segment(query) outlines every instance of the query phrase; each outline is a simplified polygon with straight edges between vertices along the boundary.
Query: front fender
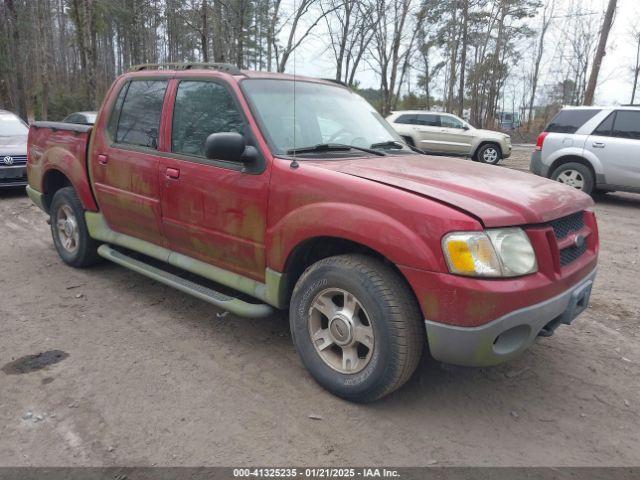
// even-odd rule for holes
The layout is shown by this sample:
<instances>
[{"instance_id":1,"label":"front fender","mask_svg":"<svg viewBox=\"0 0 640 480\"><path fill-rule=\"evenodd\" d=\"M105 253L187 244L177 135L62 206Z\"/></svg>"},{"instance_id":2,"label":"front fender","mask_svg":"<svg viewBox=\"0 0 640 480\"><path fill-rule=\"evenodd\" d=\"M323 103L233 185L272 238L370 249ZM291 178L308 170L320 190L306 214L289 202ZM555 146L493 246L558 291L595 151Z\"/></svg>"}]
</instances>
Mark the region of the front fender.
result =
<instances>
[{"instance_id":1,"label":"front fender","mask_svg":"<svg viewBox=\"0 0 640 480\"><path fill-rule=\"evenodd\" d=\"M296 246L310 239L321 237L332 237L348 240L365 246L379 253L396 265L405 265L426 270L436 270L441 262L439 252L434 252L420 236L399 221L379 211L362 206L351 204L327 202L322 202L302 206L290 212L271 228L267 230L266 240L268 251L269 267L280 272L284 271L287 259Z\"/></svg>"}]
</instances>

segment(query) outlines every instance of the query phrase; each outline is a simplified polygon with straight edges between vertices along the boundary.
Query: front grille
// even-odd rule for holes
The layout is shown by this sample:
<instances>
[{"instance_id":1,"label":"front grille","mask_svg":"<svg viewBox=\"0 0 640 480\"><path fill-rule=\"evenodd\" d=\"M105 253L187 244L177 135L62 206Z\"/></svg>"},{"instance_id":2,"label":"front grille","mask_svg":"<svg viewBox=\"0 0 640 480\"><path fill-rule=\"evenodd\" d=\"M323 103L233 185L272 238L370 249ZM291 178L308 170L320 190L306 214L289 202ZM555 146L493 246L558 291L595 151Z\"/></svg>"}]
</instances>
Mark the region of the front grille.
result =
<instances>
[{"instance_id":1,"label":"front grille","mask_svg":"<svg viewBox=\"0 0 640 480\"><path fill-rule=\"evenodd\" d=\"M583 229L585 225L584 218L584 212L581 211L550 222L550 225L553 229L556 240L562 240L572 233L577 232ZM573 245L560 250L560 265L565 266L573 262L585 253L587 249L587 243L585 240L581 245L577 246Z\"/></svg>"},{"instance_id":2,"label":"front grille","mask_svg":"<svg viewBox=\"0 0 640 480\"><path fill-rule=\"evenodd\" d=\"M27 155L7 155L0 153L0 167L4 166L15 165L26 165L27 161ZM10 158L11 160L6 159Z\"/></svg>"},{"instance_id":3,"label":"front grille","mask_svg":"<svg viewBox=\"0 0 640 480\"><path fill-rule=\"evenodd\" d=\"M565 217L555 220L550 223L557 239L564 239L569 233L581 230L584 226L584 213L581 211Z\"/></svg>"}]
</instances>

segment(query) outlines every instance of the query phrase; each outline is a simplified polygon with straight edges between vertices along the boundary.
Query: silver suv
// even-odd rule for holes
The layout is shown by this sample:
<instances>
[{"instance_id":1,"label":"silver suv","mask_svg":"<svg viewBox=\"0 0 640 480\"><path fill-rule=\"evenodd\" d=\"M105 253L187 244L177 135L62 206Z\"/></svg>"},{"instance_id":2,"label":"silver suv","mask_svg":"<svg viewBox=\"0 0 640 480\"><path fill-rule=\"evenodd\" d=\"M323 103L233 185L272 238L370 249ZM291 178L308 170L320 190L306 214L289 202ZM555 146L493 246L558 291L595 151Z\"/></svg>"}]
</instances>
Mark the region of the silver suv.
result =
<instances>
[{"instance_id":1,"label":"silver suv","mask_svg":"<svg viewBox=\"0 0 640 480\"><path fill-rule=\"evenodd\" d=\"M640 107L569 107L560 111L538 138L535 150L531 158L530 169L533 173L561 182L590 194L595 192L618 191L640 192Z\"/></svg>"},{"instance_id":2,"label":"silver suv","mask_svg":"<svg viewBox=\"0 0 640 480\"><path fill-rule=\"evenodd\" d=\"M453 114L416 110L418 111L396 111L386 118L400 136L404 138L407 143L429 153L434 153L470 157L475 160L490 164L497 164L502 159L511 156L511 140L508 135L498 132L487 130L477 129Z\"/></svg>"}]
</instances>

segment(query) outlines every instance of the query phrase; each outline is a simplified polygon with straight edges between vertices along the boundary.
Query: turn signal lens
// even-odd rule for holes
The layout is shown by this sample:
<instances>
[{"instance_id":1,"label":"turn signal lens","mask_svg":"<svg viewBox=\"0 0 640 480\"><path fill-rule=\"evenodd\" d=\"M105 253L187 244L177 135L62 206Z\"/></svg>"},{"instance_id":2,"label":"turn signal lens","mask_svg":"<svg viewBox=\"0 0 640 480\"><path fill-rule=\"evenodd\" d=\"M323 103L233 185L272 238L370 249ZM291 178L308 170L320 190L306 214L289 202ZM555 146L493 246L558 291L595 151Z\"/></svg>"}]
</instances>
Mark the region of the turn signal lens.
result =
<instances>
[{"instance_id":1,"label":"turn signal lens","mask_svg":"<svg viewBox=\"0 0 640 480\"><path fill-rule=\"evenodd\" d=\"M501 273L499 260L492 245L490 240L484 232L470 232L468 233L455 233L447 235L443 240L443 245L448 266L450 271L457 274L471 276L500 276Z\"/></svg>"}]
</instances>

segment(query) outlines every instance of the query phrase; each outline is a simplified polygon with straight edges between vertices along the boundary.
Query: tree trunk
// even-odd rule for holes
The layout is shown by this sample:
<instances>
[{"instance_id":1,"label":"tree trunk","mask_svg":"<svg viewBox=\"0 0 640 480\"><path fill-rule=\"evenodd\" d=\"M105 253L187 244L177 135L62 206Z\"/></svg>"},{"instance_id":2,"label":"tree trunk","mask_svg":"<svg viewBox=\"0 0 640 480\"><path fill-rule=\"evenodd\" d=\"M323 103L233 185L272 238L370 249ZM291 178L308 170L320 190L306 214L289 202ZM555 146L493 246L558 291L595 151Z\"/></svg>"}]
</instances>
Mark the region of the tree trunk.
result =
<instances>
[{"instance_id":1,"label":"tree trunk","mask_svg":"<svg viewBox=\"0 0 640 480\"><path fill-rule=\"evenodd\" d=\"M464 103L465 81L466 55L467 51L469 10L469 0L463 0L462 5L463 26L462 35L462 45L460 65L460 78L458 92L458 116L462 118L464 115Z\"/></svg>"},{"instance_id":2,"label":"tree trunk","mask_svg":"<svg viewBox=\"0 0 640 480\"><path fill-rule=\"evenodd\" d=\"M18 25L18 18L13 0L4 0L8 18L10 34L13 46L9 48L11 53L15 74L16 109L18 114L25 120L27 120L27 106L23 67L20 52L20 37Z\"/></svg>"},{"instance_id":3,"label":"tree trunk","mask_svg":"<svg viewBox=\"0 0 640 480\"><path fill-rule=\"evenodd\" d=\"M601 66L605 53L608 37L612 26L617 4L617 0L609 0L598 44L584 98L584 105L592 105L594 99L595 91Z\"/></svg>"},{"instance_id":4,"label":"tree trunk","mask_svg":"<svg viewBox=\"0 0 640 480\"><path fill-rule=\"evenodd\" d=\"M634 71L634 78L631 99L630 103L633 105L635 101L635 99L640 71L640 33L637 34L636 55L636 61Z\"/></svg>"},{"instance_id":5,"label":"tree trunk","mask_svg":"<svg viewBox=\"0 0 640 480\"><path fill-rule=\"evenodd\" d=\"M205 63L209 61L208 50L208 24L207 22L208 18L207 16L208 4L207 0L203 0L201 10L201 28L200 35L202 54L202 59Z\"/></svg>"}]
</instances>

